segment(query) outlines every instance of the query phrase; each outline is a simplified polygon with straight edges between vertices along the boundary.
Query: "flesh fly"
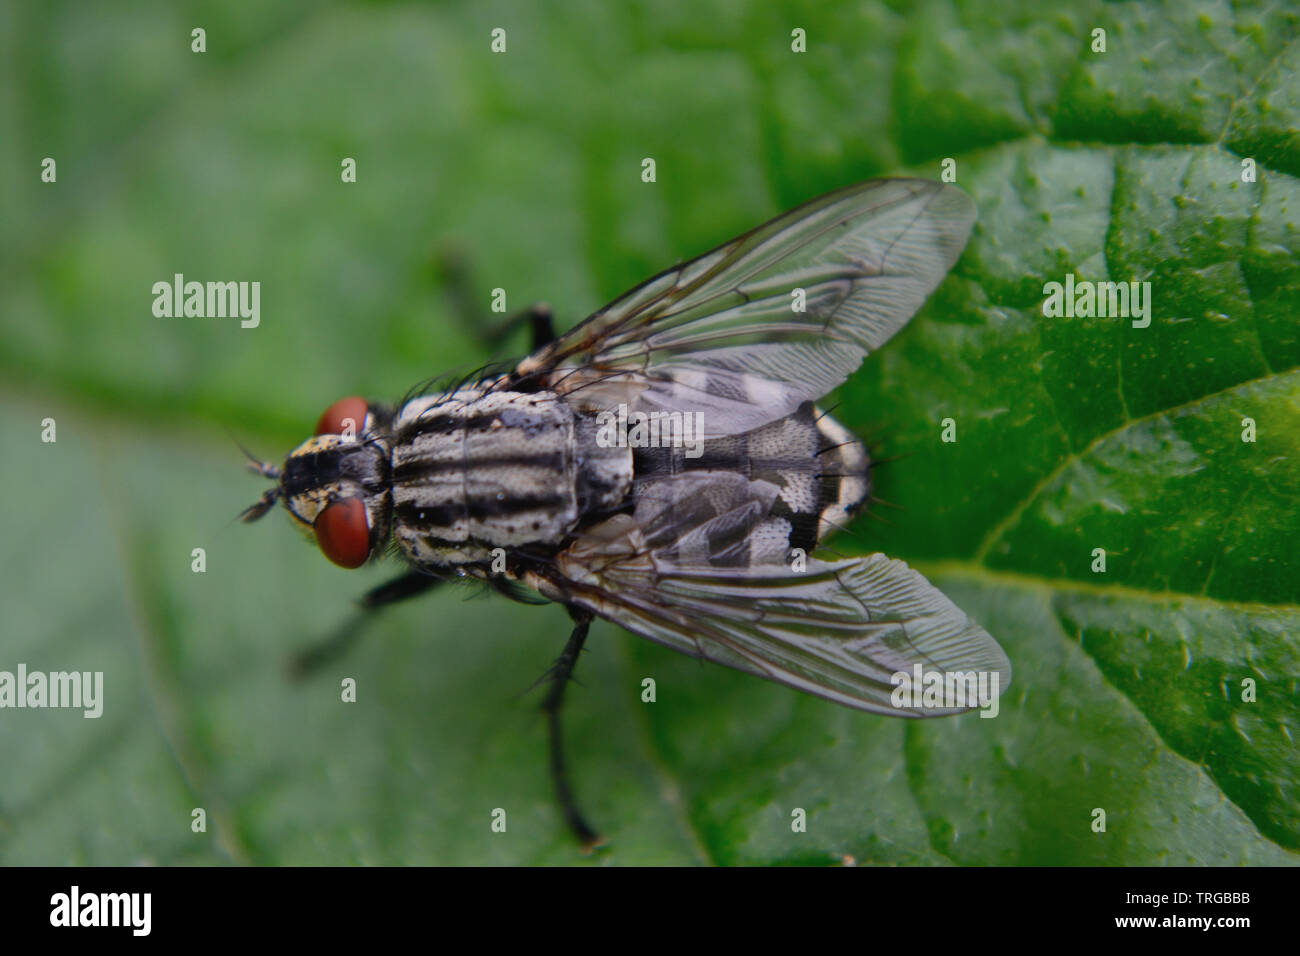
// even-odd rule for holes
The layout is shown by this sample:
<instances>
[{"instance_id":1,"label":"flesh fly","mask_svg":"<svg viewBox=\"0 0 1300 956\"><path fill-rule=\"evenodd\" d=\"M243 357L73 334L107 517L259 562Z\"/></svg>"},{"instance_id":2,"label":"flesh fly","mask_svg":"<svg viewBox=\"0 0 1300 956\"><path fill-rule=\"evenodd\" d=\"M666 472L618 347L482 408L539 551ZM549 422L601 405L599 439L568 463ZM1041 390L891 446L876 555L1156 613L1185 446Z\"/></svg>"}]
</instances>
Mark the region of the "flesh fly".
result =
<instances>
[{"instance_id":1,"label":"flesh fly","mask_svg":"<svg viewBox=\"0 0 1300 956\"><path fill-rule=\"evenodd\" d=\"M543 309L532 311L536 350L509 370L388 405L351 397L329 406L311 437L290 453L283 466L254 465L276 483L243 517L258 519L278 501L335 564L354 569L392 550L408 565L406 574L366 595L368 609L413 596L451 578L477 578L514 597L536 596L565 605L575 624L543 706L550 718L552 770L566 819L585 846L599 840L578 811L565 775L558 714L564 690L594 615L686 654L716 662L861 710L909 718L968 711L975 702L899 697L900 676L953 686L953 676L992 675L996 697L1010 682L1010 663L997 642L914 569L880 554L836 560L808 556L869 501L872 462L861 440L815 405L908 322L960 256L975 220L975 205L957 188L910 178L866 182L823 196L695 259L656 275L557 338Z\"/></svg>"}]
</instances>

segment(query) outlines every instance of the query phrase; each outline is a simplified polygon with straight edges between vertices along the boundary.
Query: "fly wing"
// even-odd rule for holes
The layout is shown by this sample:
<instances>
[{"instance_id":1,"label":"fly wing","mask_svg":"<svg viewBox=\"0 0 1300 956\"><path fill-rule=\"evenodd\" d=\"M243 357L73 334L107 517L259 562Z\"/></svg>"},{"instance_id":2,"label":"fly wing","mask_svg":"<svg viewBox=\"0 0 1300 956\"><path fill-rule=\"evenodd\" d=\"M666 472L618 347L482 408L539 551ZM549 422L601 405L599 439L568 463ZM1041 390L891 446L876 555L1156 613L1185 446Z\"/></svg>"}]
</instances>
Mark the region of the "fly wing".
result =
<instances>
[{"instance_id":1,"label":"fly wing","mask_svg":"<svg viewBox=\"0 0 1300 956\"><path fill-rule=\"evenodd\" d=\"M638 634L688 654L739 669L854 708L894 716L922 717L956 713L978 706L973 690L963 706L923 706L919 688L951 679L964 688L982 686L999 695L1011 682L1010 662L998 643L915 570L882 554L831 562L806 557L806 565L792 560L787 548L764 550L765 528L776 486L733 474L698 472L667 480L639 502L636 515L617 515L592 528L557 558L555 567L565 580L554 582L566 598ZM917 697L893 701L902 673L917 687Z\"/></svg>"},{"instance_id":2,"label":"fly wing","mask_svg":"<svg viewBox=\"0 0 1300 956\"><path fill-rule=\"evenodd\" d=\"M705 438L744 432L792 413L803 401L818 399L840 383L911 318L958 258L968 239L976 214L972 201L958 188L916 178L867 181L813 200L704 255L658 275L621 297L519 365L518 376L541 376L545 385L596 411L624 402L634 411L704 412Z\"/></svg>"}]
</instances>

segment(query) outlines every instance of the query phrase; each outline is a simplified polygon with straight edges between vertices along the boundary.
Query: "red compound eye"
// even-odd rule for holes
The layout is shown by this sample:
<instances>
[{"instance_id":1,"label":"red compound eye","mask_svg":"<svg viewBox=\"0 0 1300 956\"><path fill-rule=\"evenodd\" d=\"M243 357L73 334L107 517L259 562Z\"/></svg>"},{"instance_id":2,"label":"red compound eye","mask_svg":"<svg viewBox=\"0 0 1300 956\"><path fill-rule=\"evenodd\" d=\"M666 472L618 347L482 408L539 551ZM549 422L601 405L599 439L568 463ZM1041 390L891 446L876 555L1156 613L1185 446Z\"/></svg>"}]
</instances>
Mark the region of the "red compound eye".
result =
<instances>
[{"instance_id":1,"label":"red compound eye","mask_svg":"<svg viewBox=\"0 0 1300 956\"><path fill-rule=\"evenodd\" d=\"M330 405L321 416L316 426L314 435L335 434L343 434L349 418L351 421L351 433L355 436L363 433L368 410L367 402L363 398L352 396L337 401Z\"/></svg>"},{"instance_id":2,"label":"red compound eye","mask_svg":"<svg viewBox=\"0 0 1300 956\"><path fill-rule=\"evenodd\" d=\"M365 506L360 498L353 497L333 501L317 517L313 526L319 546L326 557L339 566L350 569L360 567L368 558L370 551L370 536Z\"/></svg>"}]
</instances>

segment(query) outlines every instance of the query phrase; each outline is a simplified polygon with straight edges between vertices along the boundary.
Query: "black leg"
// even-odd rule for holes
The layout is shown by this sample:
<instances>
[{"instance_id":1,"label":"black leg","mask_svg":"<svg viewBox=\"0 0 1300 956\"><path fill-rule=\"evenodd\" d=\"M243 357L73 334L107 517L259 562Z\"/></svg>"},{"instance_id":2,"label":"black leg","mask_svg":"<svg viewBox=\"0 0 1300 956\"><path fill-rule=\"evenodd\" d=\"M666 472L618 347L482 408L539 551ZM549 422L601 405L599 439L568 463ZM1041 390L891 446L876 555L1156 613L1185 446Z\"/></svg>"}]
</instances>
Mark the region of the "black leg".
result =
<instances>
[{"instance_id":1,"label":"black leg","mask_svg":"<svg viewBox=\"0 0 1300 956\"><path fill-rule=\"evenodd\" d=\"M558 801L566 821L585 851L589 852L603 844L603 839L589 826L578 808L569 784L564 758L560 714L565 690L587 636L592 617L590 612L571 606L567 609L574 622L574 629L563 652L554 665L549 675L552 685L543 704L543 711L548 719L550 766Z\"/></svg>"},{"instance_id":2,"label":"black leg","mask_svg":"<svg viewBox=\"0 0 1300 956\"><path fill-rule=\"evenodd\" d=\"M516 329L527 324L530 330L532 343L530 351L536 351L553 341L556 337L553 326L553 315L549 306L543 303L537 303L525 310L494 323L488 322L477 327L483 330L480 335L486 344L495 352Z\"/></svg>"},{"instance_id":3,"label":"black leg","mask_svg":"<svg viewBox=\"0 0 1300 956\"><path fill-rule=\"evenodd\" d=\"M525 314L531 323L532 351L535 352L555 341L556 337L553 321L553 314L549 306L543 303L538 303L530 307Z\"/></svg>"},{"instance_id":4,"label":"black leg","mask_svg":"<svg viewBox=\"0 0 1300 956\"><path fill-rule=\"evenodd\" d=\"M437 259L437 273L456 313L464 324L475 331L488 348L495 352L515 330L524 325L529 326L532 342L531 351L535 351L555 340L553 317L549 306L539 303L504 319L498 319L485 311L474 287L467 259L457 250L449 248L441 251Z\"/></svg>"},{"instance_id":5,"label":"black leg","mask_svg":"<svg viewBox=\"0 0 1300 956\"><path fill-rule=\"evenodd\" d=\"M486 584L501 595L517 603L533 606L542 606L552 602L541 597L530 588L519 582L493 574L486 578Z\"/></svg>"},{"instance_id":6,"label":"black leg","mask_svg":"<svg viewBox=\"0 0 1300 956\"><path fill-rule=\"evenodd\" d=\"M295 679L303 678L344 654L354 643L380 609L423 593L442 583L445 579L417 571L413 571L385 583L366 593L360 601L361 609L330 637L311 645L292 655L288 664L289 675Z\"/></svg>"}]
</instances>

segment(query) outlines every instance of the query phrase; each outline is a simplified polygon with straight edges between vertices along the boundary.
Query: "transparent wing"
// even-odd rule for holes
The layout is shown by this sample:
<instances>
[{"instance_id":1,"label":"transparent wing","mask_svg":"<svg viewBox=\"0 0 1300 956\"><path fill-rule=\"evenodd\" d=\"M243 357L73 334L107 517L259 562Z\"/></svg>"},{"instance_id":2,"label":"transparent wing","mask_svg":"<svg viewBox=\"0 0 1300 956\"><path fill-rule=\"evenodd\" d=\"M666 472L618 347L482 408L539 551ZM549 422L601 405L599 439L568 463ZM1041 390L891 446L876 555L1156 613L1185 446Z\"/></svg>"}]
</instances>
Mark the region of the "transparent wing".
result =
<instances>
[{"instance_id":1,"label":"transparent wing","mask_svg":"<svg viewBox=\"0 0 1300 956\"><path fill-rule=\"evenodd\" d=\"M805 400L816 400L840 383L912 317L961 254L975 219L974 203L956 187L918 179L887 179L858 184L818 198L706 254L648 280L519 365L517 374L543 377L547 386L599 410L623 402L638 411L703 411L707 438L747 431L793 412Z\"/></svg>"},{"instance_id":2,"label":"transparent wing","mask_svg":"<svg viewBox=\"0 0 1300 956\"><path fill-rule=\"evenodd\" d=\"M998 643L915 570L882 554L832 562L806 558L806 565L792 560L787 549L781 561L763 559L761 544L772 488L736 475L714 475L708 488L699 473L671 480L680 487L659 491L639 503L636 515L618 515L592 528L556 559L565 599L676 650L745 671L857 709L896 716L923 717L957 713L977 706L977 686L996 698L1011 682L1011 664ZM952 699L925 700L920 690L937 684L963 687L965 705L951 707ZM901 673L907 675L917 694L896 702Z\"/></svg>"}]
</instances>

